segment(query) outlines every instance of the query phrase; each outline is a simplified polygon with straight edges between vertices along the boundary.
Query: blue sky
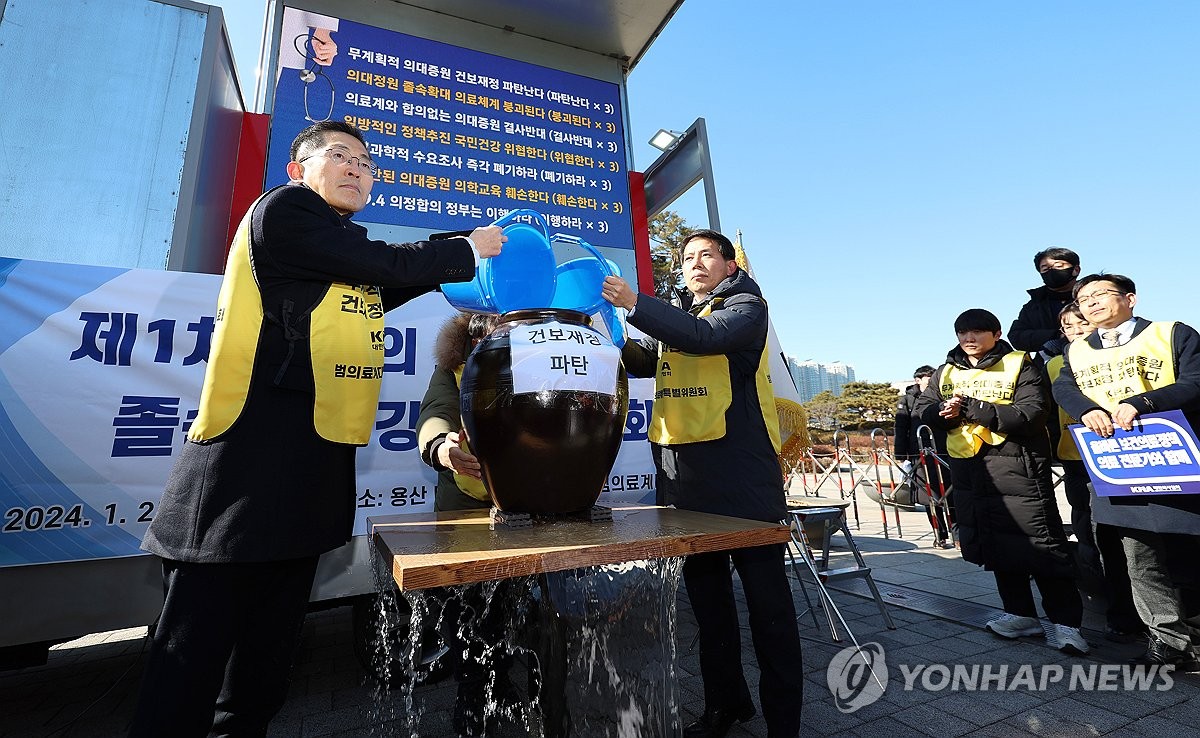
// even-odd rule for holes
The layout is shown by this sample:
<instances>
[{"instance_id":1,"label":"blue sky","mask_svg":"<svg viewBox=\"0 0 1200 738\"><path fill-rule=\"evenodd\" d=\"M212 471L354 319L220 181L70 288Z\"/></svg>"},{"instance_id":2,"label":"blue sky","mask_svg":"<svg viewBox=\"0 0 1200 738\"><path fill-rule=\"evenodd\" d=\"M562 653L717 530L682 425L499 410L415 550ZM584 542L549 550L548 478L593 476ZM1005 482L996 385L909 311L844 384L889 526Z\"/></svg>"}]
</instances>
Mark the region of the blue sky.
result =
<instances>
[{"instance_id":1,"label":"blue sky","mask_svg":"<svg viewBox=\"0 0 1200 738\"><path fill-rule=\"evenodd\" d=\"M1191 0L958 0L686 1L629 77L628 92L635 169L644 169L659 153L646 143L658 127L682 130L700 116L708 122L722 227L730 235L739 228L785 352L798 358L851 363L861 380L903 380L918 364L939 364L954 341L952 319L967 307L986 307L1007 327L1039 279L1031 263L1034 252L1058 244L1080 252L1084 270L1124 273L1138 282L1140 316L1200 324L1200 303L1195 299L1200 206L1200 4ZM244 87L251 87L265 2L225 0L226 19ZM702 194L697 187L673 206L691 223L707 224Z\"/></svg>"}]
</instances>

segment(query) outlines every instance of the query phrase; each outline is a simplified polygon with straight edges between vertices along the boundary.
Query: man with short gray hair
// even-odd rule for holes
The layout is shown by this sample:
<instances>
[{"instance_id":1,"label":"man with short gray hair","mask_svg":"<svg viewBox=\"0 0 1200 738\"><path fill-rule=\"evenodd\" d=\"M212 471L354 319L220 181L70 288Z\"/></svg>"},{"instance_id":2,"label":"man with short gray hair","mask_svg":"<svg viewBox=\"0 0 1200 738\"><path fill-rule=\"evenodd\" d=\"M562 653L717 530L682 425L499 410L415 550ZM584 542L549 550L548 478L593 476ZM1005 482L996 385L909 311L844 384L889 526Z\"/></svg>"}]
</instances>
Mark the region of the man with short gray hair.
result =
<instances>
[{"instance_id":1,"label":"man with short gray hair","mask_svg":"<svg viewBox=\"0 0 1200 738\"><path fill-rule=\"evenodd\" d=\"M1103 438L1112 436L1115 428L1131 430L1140 415L1168 410L1181 410L1194 430L1200 426L1200 333L1181 322L1151 321L1133 316L1137 298L1135 282L1124 275L1094 274L1079 280L1074 295L1085 318L1097 328L1093 334L1068 345L1063 368L1053 386L1053 396L1066 413ZM1134 602L1140 618L1150 629L1149 647L1139 663L1173 665L1182 670L1200 669L1193 646L1200 638L1200 495L1092 496L1092 515L1095 522L1116 526L1127 559Z\"/></svg>"},{"instance_id":2,"label":"man with short gray hair","mask_svg":"<svg viewBox=\"0 0 1200 738\"><path fill-rule=\"evenodd\" d=\"M291 181L262 195L250 208L234 236L218 300L215 328L198 410L142 546L162 559L165 601L153 638L131 736L262 735L287 696L288 676L320 555L350 541L355 515L355 454L371 438L384 368L383 313L445 283L472 279L478 259L498 255L505 238L495 226L476 229L469 238L395 245L375 240L349 218L368 204L376 170L361 133L343 122L320 122L302 131L293 142L287 171Z\"/></svg>"}]
</instances>

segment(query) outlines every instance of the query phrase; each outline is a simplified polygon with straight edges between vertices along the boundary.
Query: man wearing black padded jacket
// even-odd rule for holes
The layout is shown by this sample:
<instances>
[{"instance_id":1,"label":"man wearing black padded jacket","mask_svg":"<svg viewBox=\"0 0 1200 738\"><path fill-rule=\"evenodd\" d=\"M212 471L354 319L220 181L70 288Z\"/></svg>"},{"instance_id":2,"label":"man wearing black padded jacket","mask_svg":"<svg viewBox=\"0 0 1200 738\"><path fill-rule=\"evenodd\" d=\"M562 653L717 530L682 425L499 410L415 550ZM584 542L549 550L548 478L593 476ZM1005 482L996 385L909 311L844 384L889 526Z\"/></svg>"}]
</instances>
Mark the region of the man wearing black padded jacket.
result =
<instances>
[{"instance_id":1,"label":"man wearing black padded jacket","mask_svg":"<svg viewBox=\"0 0 1200 738\"><path fill-rule=\"evenodd\" d=\"M709 229L690 233L681 246L685 289L678 292L678 306L636 292L620 277L606 277L602 294L611 303L630 310L629 322L653 338L625 343L621 357L630 375L656 377L656 397L648 431L656 466L658 503L690 510L777 523L787 515L779 456L779 432L767 355L768 312L757 283L736 264L734 247L727 237ZM756 713L742 668L740 639L730 566L737 570L746 597L752 641L761 673L759 692L769 737L788 738L799 734L803 686L800 640L784 560L783 544L690 555L682 568L685 584L699 628L700 664L706 712L682 731L685 738L720 738L738 721L745 722Z\"/></svg>"}]
</instances>

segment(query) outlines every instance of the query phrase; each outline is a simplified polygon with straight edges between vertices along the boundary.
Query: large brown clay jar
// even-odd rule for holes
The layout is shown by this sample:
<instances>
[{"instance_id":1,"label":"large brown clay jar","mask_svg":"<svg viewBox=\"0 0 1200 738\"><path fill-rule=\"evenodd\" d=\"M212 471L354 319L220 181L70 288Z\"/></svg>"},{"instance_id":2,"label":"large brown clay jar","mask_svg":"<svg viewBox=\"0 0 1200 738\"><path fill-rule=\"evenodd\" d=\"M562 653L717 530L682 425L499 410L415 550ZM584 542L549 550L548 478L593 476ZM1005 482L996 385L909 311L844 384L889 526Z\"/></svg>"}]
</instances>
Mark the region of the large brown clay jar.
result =
<instances>
[{"instance_id":1,"label":"large brown clay jar","mask_svg":"<svg viewBox=\"0 0 1200 738\"><path fill-rule=\"evenodd\" d=\"M605 336L591 328L590 317L576 311L549 308L514 311L502 316L500 325L476 347L467 360L461 380L461 413L471 448L480 461L483 480L497 508L504 511L538 514L576 512L594 506L618 453L628 406L628 383L624 368L617 359L615 378L608 386L583 389L545 389L515 392L511 337L514 329L525 358L534 352L532 362L521 361L516 368L516 386L528 390L531 367L545 357L538 355L543 349L521 338L550 332L537 330L553 328L561 342L546 344L544 350L554 354L554 365L581 368L579 357L570 357L571 352L582 353L578 339L585 339L588 351L617 352ZM562 342L563 329L577 340ZM589 363L594 370L598 364L594 356Z\"/></svg>"}]
</instances>

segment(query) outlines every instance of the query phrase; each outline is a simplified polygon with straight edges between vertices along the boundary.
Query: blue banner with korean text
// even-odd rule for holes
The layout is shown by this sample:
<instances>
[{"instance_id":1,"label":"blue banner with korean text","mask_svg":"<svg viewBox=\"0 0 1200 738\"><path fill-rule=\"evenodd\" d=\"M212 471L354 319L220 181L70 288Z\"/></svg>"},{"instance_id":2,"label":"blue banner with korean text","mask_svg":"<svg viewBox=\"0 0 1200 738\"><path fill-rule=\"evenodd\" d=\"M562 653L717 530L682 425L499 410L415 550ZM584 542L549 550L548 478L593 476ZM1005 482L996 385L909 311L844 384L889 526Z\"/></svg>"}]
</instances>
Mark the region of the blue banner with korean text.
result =
<instances>
[{"instance_id":1,"label":"blue banner with korean text","mask_svg":"<svg viewBox=\"0 0 1200 738\"><path fill-rule=\"evenodd\" d=\"M195 415L208 356L221 277L213 275L0 259L0 423L0 567L139 555L141 538L155 514L167 476ZM374 431L369 445L358 450L355 535L365 534L367 516L432 511L437 474L420 460L415 426L433 367L433 344L442 325L453 312L441 295L432 292L385 316L385 368ZM654 476L645 429L652 409L653 380L633 381L624 443L601 498L603 504L654 502Z\"/></svg>"},{"instance_id":2,"label":"blue banner with korean text","mask_svg":"<svg viewBox=\"0 0 1200 738\"><path fill-rule=\"evenodd\" d=\"M1081 425L1069 426L1097 494L1101 496L1120 496L1200 493L1200 445L1193 430L1181 411L1174 410L1140 416L1130 432L1115 427L1113 437L1103 438Z\"/></svg>"},{"instance_id":3,"label":"blue banner with korean text","mask_svg":"<svg viewBox=\"0 0 1200 738\"><path fill-rule=\"evenodd\" d=\"M305 127L323 119L344 122L362 131L378 170L369 202L358 221L442 231L469 230L493 221L512 210L530 208L544 213L552 230L580 237L597 246L632 250L633 240L621 89L618 84L288 6L284 9L266 174L267 185L285 183L292 139Z\"/></svg>"}]
</instances>

